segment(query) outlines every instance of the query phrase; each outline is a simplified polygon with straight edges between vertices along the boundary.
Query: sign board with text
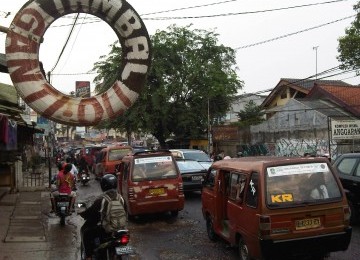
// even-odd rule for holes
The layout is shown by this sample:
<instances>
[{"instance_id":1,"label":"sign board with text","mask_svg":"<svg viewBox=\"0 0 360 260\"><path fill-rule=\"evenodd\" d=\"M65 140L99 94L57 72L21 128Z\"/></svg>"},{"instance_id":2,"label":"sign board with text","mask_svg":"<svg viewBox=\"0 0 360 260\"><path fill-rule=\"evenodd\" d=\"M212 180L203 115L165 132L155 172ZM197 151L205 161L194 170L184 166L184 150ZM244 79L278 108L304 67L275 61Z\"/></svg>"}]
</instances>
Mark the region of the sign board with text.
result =
<instances>
[{"instance_id":1,"label":"sign board with text","mask_svg":"<svg viewBox=\"0 0 360 260\"><path fill-rule=\"evenodd\" d=\"M76 81L76 97L80 97L85 98L90 97L90 82L88 81Z\"/></svg>"},{"instance_id":2,"label":"sign board with text","mask_svg":"<svg viewBox=\"0 0 360 260\"><path fill-rule=\"evenodd\" d=\"M331 120L331 126L332 138L333 140L346 139L360 139L360 120Z\"/></svg>"}]
</instances>

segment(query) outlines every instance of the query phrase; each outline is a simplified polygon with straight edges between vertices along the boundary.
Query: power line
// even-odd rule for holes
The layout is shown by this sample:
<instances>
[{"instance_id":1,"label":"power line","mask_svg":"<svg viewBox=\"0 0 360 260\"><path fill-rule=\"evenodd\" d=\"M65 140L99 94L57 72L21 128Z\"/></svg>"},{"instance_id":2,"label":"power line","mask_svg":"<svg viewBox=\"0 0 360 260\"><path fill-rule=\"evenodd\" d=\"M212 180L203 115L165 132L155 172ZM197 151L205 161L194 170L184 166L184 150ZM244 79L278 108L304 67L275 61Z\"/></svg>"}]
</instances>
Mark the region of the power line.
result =
<instances>
[{"instance_id":1,"label":"power line","mask_svg":"<svg viewBox=\"0 0 360 260\"><path fill-rule=\"evenodd\" d=\"M159 11L155 12L142 14L141 16L147 15L151 15L156 14L165 13L177 11L181 11L186 10L193 9L201 7L205 7L209 6L218 5L226 3L238 1L239 0L229 0L227 1L219 2L207 4L194 6L181 8L167 10L163 11Z\"/></svg>"},{"instance_id":2,"label":"power line","mask_svg":"<svg viewBox=\"0 0 360 260\"><path fill-rule=\"evenodd\" d=\"M143 18L143 20L169 20L190 19L196 19L207 18L222 17L229 16L242 15L253 14L269 12L280 11L299 8L320 5L329 4L338 2L349 1L347 0L333 0L335 1L330 1L311 4L300 5L287 7L283 7L279 8L269 9L254 11L241 12L233 13L218 14L212 15L192 16L172 17L165 17L147 18Z\"/></svg>"},{"instance_id":3,"label":"power line","mask_svg":"<svg viewBox=\"0 0 360 260\"><path fill-rule=\"evenodd\" d=\"M309 4L278 8L261 10L244 12L230 13L210 15L185 17L186 16L178 17L156 17L150 18L144 17L141 16L147 15L159 13L169 12L189 9L209 6L212 5L221 4L234 1L238 1L236 0L228 0L230 1L225 1L217 3L208 4L189 7L174 9L169 10L165 11L160 11L152 13L143 14L139 15L142 17L142 20L167 20L192 19L209 18L222 17L240 15L254 14L286 10L307 7L335 3L340 2L347 1L349 0L336 0L324 2ZM90 17L87 19L92 19L94 20L90 22L86 22L83 24L101 22L102 20L98 18L90 18ZM53 28L57 27L72 26L72 24L66 24L68 25L63 25L53 26Z\"/></svg>"},{"instance_id":4,"label":"power line","mask_svg":"<svg viewBox=\"0 0 360 260\"><path fill-rule=\"evenodd\" d=\"M77 73L54 73L51 75L58 76L70 76L83 75L87 75L96 74L96 72L79 72Z\"/></svg>"},{"instance_id":5,"label":"power line","mask_svg":"<svg viewBox=\"0 0 360 260\"><path fill-rule=\"evenodd\" d=\"M84 21L87 15L86 13L82 20L82 24L81 22L80 26L79 30L78 30L74 40L71 46L70 50L66 59L63 66L65 66L68 60L68 59L70 56L76 42L79 35L79 33L83 24Z\"/></svg>"},{"instance_id":6,"label":"power line","mask_svg":"<svg viewBox=\"0 0 360 260\"><path fill-rule=\"evenodd\" d=\"M359 77L360 75L357 75L353 76L341 79L342 80L351 79L352 78Z\"/></svg>"},{"instance_id":7,"label":"power line","mask_svg":"<svg viewBox=\"0 0 360 260\"><path fill-rule=\"evenodd\" d=\"M54 66L53 67L50 71L50 73L53 72L53 71L56 67L57 66L59 61L60 61L61 56L62 56L65 49L68 43L73 31L77 20L79 16L79 13L78 13L75 19L72 27L70 31L66 41L62 49Z\"/></svg>"},{"instance_id":8,"label":"power line","mask_svg":"<svg viewBox=\"0 0 360 260\"><path fill-rule=\"evenodd\" d=\"M355 17L357 15L353 15L349 16L339 19L319 25L305 29L295 32L287 34L273 38L255 43L246 45L240 47L234 48L236 50L243 49L247 48L252 47L270 42L284 38L295 35L301 33L309 31L323 27L341 21L351 18Z\"/></svg>"},{"instance_id":9,"label":"power line","mask_svg":"<svg viewBox=\"0 0 360 260\"><path fill-rule=\"evenodd\" d=\"M315 76L316 75L311 75L311 76L291 82L280 86L283 87L284 87L292 85L296 85L296 84L304 82L308 80L312 80ZM267 89L243 94L239 95L245 97L247 96L256 95L264 93L270 92L275 88L271 88ZM321 77L318 77L318 81L319 80L335 76L352 72L357 70L345 70L347 71L342 71L335 74L325 76ZM339 70L339 66L337 66L332 68L331 68L317 74L318 76L320 75L327 74L333 72L337 72L335 71Z\"/></svg>"}]
</instances>

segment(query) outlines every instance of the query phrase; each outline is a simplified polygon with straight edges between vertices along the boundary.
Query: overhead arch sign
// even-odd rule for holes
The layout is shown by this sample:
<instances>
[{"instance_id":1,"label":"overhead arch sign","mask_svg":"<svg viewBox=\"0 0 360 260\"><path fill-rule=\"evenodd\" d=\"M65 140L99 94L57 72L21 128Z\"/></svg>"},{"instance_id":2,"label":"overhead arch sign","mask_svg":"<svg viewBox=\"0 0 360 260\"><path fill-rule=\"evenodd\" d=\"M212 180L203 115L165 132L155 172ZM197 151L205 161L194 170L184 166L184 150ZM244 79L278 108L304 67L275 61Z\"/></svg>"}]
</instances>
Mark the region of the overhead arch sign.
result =
<instances>
[{"instance_id":1,"label":"overhead arch sign","mask_svg":"<svg viewBox=\"0 0 360 260\"><path fill-rule=\"evenodd\" d=\"M333 140L340 139L360 139L360 120L331 120L331 126L332 138Z\"/></svg>"},{"instance_id":2,"label":"overhead arch sign","mask_svg":"<svg viewBox=\"0 0 360 260\"><path fill-rule=\"evenodd\" d=\"M104 120L114 118L120 115L136 101L146 81L146 77L150 64L151 59L150 40L145 25L131 5L121 0L33 0L27 2L16 15L9 28L6 40L6 55L7 65L11 79L18 92L25 102L38 113L47 118L66 125L85 126L96 125ZM118 77L110 88L105 92L93 97L85 98L77 98L65 95L57 90L46 80L45 76L41 71L39 59L39 48L45 32L54 21L60 17L72 13L87 13L98 17L110 25L116 34L122 47L122 61L118 69ZM95 35L92 37L101 37L101 35Z\"/></svg>"}]
</instances>

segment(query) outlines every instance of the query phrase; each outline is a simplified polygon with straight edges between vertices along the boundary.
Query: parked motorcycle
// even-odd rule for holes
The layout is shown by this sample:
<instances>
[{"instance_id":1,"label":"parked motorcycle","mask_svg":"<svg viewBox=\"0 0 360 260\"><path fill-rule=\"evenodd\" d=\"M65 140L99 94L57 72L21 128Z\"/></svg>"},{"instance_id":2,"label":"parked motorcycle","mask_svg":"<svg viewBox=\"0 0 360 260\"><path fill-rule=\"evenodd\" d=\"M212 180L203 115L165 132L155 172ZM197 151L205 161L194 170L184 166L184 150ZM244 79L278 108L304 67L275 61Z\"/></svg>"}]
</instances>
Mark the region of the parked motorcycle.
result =
<instances>
[{"instance_id":1,"label":"parked motorcycle","mask_svg":"<svg viewBox=\"0 0 360 260\"><path fill-rule=\"evenodd\" d=\"M84 169L81 173L80 178L80 182L81 180L82 185L86 185L89 181L90 180L90 176Z\"/></svg>"},{"instance_id":2,"label":"parked motorcycle","mask_svg":"<svg viewBox=\"0 0 360 260\"><path fill-rule=\"evenodd\" d=\"M56 215L60 217L60 225L65 225L65 218L68 214L68 209L70 204L71 198L68 194L64 193L60 193L58 197L55 198L56 211Z\"/></svg>"},{"instance_id":3,"label":"parked motorcycle","mask_svg":"<svg viewBox=\"0 0 360 260\"><path fill-rule=\"evenodd\" d=\"M127 259L131 259L135 254L136 256L135 248L129 245L128 245L130 238L129 230L125 229L121 229L108 235L100 240L100 237L95 238L94 241L95 247L92 258L94 260L107 260L120 259L122 260ZM81 234L81 260L85 260L86 258L85 251L83 243L83 234ZM85 203L80 203L77 207L86 207Z\"/></svg>"}]
</instances>

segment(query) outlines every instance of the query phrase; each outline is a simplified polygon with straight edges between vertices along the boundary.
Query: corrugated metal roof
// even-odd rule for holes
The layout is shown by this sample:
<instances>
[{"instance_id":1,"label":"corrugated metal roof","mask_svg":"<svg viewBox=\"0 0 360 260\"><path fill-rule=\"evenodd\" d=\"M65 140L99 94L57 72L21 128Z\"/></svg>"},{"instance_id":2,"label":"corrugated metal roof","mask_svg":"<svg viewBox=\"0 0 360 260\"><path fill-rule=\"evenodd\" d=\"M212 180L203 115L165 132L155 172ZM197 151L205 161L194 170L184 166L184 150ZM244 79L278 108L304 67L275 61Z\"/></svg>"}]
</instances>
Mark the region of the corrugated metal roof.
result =
<instances>
[{"instance_id":1,"label":"corrugated metal roof","mask_svg":"<svg viewBox=\"0 0 360 260\"><path fill-rule=\"evenodd\" d=\"M351 113L347 112L346 110L339 106L327 100L319 99L315 100L305 99L297 99L297 100L310 108L320 112L321 113L329 117L340 118L348 119L353 117Z\"/></svg>"},{"instance_id":2,"label":"corrugated metal roof","mask_svg":"<svg viewBox=\"0 0 360 260\"><path fill-rule=\"evenodd\" d=\"M1 104L3 104L7 103L11 105L17 106L18 104L18 97L17 92L14 86L9 85L2 83L0 83L0 98Z\"/></svg>"}]
</instances>

